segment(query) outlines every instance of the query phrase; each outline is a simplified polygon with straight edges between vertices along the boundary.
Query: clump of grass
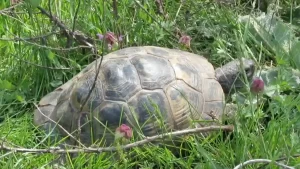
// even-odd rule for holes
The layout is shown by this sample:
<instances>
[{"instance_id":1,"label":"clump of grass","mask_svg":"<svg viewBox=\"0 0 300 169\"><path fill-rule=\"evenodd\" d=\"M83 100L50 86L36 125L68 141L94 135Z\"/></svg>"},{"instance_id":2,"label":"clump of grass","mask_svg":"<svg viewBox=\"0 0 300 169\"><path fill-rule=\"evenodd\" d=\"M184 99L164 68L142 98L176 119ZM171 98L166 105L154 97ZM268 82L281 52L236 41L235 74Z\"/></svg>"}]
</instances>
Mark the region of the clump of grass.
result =
<instances>
[{"instance_id":1,"label":"clump of grass","mask_svg":"<svg viewBox=\"0 0 300 169\"><path fill-rule=\"evenodd\" d=\"M227 6L204 2L187 1L181 2L164 0L164 7L167 17L157 13L157 7L154 1L118 1L118 19L113 12L113 4L107 1L83 1L75 0L67 3L60 1L44 1L40 5L49 10L69 27L83 32L91 37L96 38L97 33L103 34L109 31L124 35L124 40L119 47L149 45L154 45L175 48L181 48L176 31L180 31L192 37L190 50L195 53L204 54L216 67L230 60L241 56L256 58L262 68L267 63L278 61L271 55L278 55L272 48L254 42L251 32L241 25L236 18L240 15L252 14L252 9L242 3L236 6ZM175 154L165 147L148 146L135 148L131 151L125 153L127 161L114 161L114 154L105 153L99 154L79 154L76 160L68 160L68 167L73 168L90 168L214 168L232 168L238 164L249 159L260 158L275 160L285 157L284 162L291 166L299 166L299 158L292 157L300 151L299 141L300 119L299 112L299 88L293 87L293 83L298 83L289 79L290 75L285 71L290 66L282 64L275 81L267 85L277 89L277 93L273 95L264 94L263 100L256 110L252 104L241 104L233 122L236 130L232 133L216 133L206 138L195 135L185 139L184 152ZM2 139L24 147L35 147L39 142L36 138L36 131L32 124L32 118L33 103L39 100L44 95L74 76L86 65L95 59L88 54L87 50L71 48L77 45L74 41L67 46L67 39L59 33L58 27L52 24L46 16L39 14L37 9L22 5L15 8L14 12L1 11L0 20L3 25L0 29L0 89L0 114L2 122L0 126L0 135ZM0 168L34 168L43 166L59 156L48 154L10 153L2 152L0 158ZM282 1L276 4L283 7L289 6L291 13L299 8L299 4ZM9 7L9 1L0 1L1 9ZM246 168L256 168L263 165L254 163ZM295 19L286 19L288 11L283 11L286 23ZM266 168L275 168L274 163L263 167ZM299 25L292 23L295 28L299 31ZM100 49L100 54L110 52ZM60 50L61 47L68 47L68 50ZM100 46L102 41L95 42ZM17 40L20 36L23 40Z\"/></svg>"}]
</instances>

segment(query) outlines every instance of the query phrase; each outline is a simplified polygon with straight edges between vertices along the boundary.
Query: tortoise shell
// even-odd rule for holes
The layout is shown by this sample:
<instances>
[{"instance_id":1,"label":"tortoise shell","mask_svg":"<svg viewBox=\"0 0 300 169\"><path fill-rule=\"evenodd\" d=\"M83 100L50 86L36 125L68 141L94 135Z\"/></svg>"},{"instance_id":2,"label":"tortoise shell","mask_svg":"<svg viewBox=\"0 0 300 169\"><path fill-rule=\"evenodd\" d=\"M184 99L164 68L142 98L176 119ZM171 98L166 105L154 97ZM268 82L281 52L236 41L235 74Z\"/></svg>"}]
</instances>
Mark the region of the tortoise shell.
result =
<instances>
[{"instance_id":1,"label":"tortoise shell","mask_svg":"<svg viewBox=\"0 0 300 169\"><path fill-rule=\"evenodd\" d=\"M47 95L40 101L39 106L40 111L35 110L34 124L41 125L48 121L49 117L60 125L70 133L78 129L78 124L83 125L81 128L81 141L87 144L91 144L93 140L105 138L106 144L111 144L114 137L114 132L120 124L126 124L134 128L138 128L145 136L151 136L166 131L185 129L191 127L193 121L206 120L212 120L211 112L214 112L214 117L219 119L222 114L224 106L224 93L220 83L216 80L215 71L212 65L202 56L179 50L160 47L148 46L141 47L129 47L111 53L104 56L98 76L96 77L100 59L96 60L90 64L78 74L66 83ZM197 122L197 126L206 124ZM90 91L95 81L94 90ZM59 130L64 135L66 135L65 131ZM79 123L77 118L81 118Z\"/></svg>"}]
</instances>

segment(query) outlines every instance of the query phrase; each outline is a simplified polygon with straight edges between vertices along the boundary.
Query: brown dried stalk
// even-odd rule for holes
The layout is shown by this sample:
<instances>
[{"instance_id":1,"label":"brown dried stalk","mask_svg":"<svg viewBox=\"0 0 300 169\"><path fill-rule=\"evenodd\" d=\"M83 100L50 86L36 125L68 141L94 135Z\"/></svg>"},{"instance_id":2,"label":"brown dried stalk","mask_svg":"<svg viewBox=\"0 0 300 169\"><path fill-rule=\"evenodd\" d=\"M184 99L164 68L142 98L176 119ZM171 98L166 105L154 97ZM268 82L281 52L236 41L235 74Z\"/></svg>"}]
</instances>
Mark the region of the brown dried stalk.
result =
<instances>
[{"instance_id":1,"label":"brown dried stalk","mask_svg":"<svg viewBox=\"0 0 300 169\"><path fill-rule=\"evenodd\" d=\"M162 134L149 137L146 137L145 139L132 143L119 147L104 147L94 148L94 147L75 149L63 149L58 147L54 147L47 149L35 149L10 147L6 145L3 142L0 146L0 150L16 152L39 153L51 153L56 154L77 153L94 153L111 152L115 152L121 149L123 150L127 150L131 148L138 147L147 143L152 142L156 140L168 137L187 135L195 133L209 132L214 131L221 131L219 130L228 131L233 131L233 126L231 125L227 125L223 126L213 126L198 128L188 129L177 131Z\"/></svg>"}]
</instances>

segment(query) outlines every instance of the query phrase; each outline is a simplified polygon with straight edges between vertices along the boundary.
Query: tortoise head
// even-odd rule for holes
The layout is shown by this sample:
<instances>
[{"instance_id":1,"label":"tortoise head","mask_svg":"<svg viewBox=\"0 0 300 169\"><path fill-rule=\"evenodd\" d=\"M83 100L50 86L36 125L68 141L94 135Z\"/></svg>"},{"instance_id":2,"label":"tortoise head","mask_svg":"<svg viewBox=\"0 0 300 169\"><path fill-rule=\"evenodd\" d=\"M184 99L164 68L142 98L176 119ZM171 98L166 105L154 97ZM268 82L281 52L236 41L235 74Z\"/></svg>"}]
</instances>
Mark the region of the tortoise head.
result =
<instances>
[{"instance_id":1,"label":"tortoise head","mask_svg":"<svg viewBox=\"0 0 300 169\"><path fill-rule=\"evenodd\" d=\"M251 81L254 75L256 67L255 68L255 63L253 60L249 59L241 58L243 59L236 59L230 62L215 70L216 74L216 77L218 81L221 85L225 93L228 94L232 92L230 91L237 91L245 87L245 82L243 72L244 70L248 81Z\"/></svg>"}]
</instances>

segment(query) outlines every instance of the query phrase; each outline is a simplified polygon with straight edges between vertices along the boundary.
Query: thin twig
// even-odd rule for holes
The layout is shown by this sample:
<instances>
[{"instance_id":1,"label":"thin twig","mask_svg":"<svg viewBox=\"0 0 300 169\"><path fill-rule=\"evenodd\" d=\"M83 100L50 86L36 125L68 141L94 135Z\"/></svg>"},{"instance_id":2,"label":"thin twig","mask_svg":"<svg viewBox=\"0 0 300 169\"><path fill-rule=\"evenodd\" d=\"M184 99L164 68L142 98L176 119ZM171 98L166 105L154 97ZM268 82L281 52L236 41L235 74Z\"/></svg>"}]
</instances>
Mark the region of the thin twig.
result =
<instances>
[{"instance_id":1,"label":"thin twig","mask_svg":"<svg viewBox=\"0 0 300 169\"><path fill-rule=\"evenodd\" d=\"M276 160L275 161L277 162L282 161L287 159L287 157L282 157ZM295 158L300 157L300 154L296 154L291 156L289 156ZM263 165L258 168L258 169L262 169L266 167L267 164L263 164Z\"/></svg>"},{"instance_id":2,"label":"thin twig","mask_svg":"<svg viewBox=\"0 0 300 169\"><path fill-rule=\"evenodd\" d=\"M29 41L28 41L25 39L21 37L17 37L13 39L16 39L14 40L22 41L22 42L30 44L40 48L43 48L56 51L69 51L85 48L89 49L93 48L89 45L88 46L80 45L74 47L66 48L59 48L51 47L44 45L40 45L40 44ZM4 40L5 42L5 40L9 41L11 39L0 38L0 40Z\"/></svg>"},{"instance_id":3,"label":"thin twig","mask_svg":"<svg viewBox=\"0 0 300 169\"><path fill-rule=\"evenodd\" d=\"M95 61L96 72L95 78L93 82L93 84L86 98L83 103L83 104L80 105L80 108L78 112L76 112L80 114L77 122L78 126L78 136L80 136L81 131L80 122L81 118L83 113L81 113L83 109L83 108L87 102L89 98L92 93L93 89L95 88L98 76L100 72L100 68L102 64L103 58L103 56L101 56L100 62L97 68L96 66L97 66L97 62L98 60ZM77 137L79 138L81 137Z\"/></svg>"},{"instance_id":4,"label":"thin twig","mask_svg":"<svg viewBox=\"0 0 300 169\"><path fill-rule=\"evenodd\" d=\"M7 8L0 10L0 14L6 13L7 11L11 12L9 10L16 8L16 7L21 5L23 3L21 2L16 4L15 4Z\"/></svg>"},{"instance_id":5,"label":"thin twig","mask_svg":"<svg viewBox=\"0 0 300 169\"><path fill-rule=\"evenodd\" d=\"M89 46L85 46L81 45L73 47L67 48L59 48L51 47L44 45L40 45L36 43L33 43L29 41L22 41L32 45L36 46L40 48L43 48L55 51L70 51L84 48L91 49L91 47Z\"/></svg>"},{"instance_id":6,"label":"thin twig","mask_svg":"<svg viewBox=\"0 0 300 169\"><path fill-rule=\"evenodd\" d=\"M188 129L172 132L162 134L149 137L146 137L145 139L132 143L119 147L106 147L94 148L94 147L75 149L63 149L58 147L54 147L47 149L38 149L18 148L6 146L3 142L0 146L0 150L17 152L38 153L51 153L56 154L77 153L92 153L111 152L115 152L121 149L126 150L143 145L147 143L152 142L159 139L166 138L172 136L172 137L204 132L217 131L223 130L226 131L233 131L233 126L231 125L228 125L224 126L213 126L198 128Z\"/></svg>"},{"instance_id":7,"label":"thin twig","mask_svg":"<svg viewBox=\"0 0 300 169\"><path fill-rule=\"evenodd\" d=\"M80 124L80 120L82 115L81 111L82 113L83 108L87 102L92 92L95 87L96 83L100 70L101 65L103 60L103 56L98 55L97 52L96 46L92 44L93 40L81 32L77 31L73 31L71 30L66 26L57 18L48 13L46 10L41 7L38 6L37 8L45 15L47 16L55 23L60 27L67 37L68 39L73 38L83 45L86 45L90 47L94 56L97 57L101 57L99 64L97 68L97 62L98 60L95 61L96 73L94 81L85 100L84 100L83 104L80 105L80 109L78 110L77 114L79 114L79 117L77 122L78 126L78 136L79 136L81 131ZM80 137L78 137L79 139L79 143L80 141Z\"/></svg>"},{"instance_id":8,"label":"thin twig","mask_svg":"<svg viewBox=\"0 0 300 169\"><path fill-rule=\"evenodd\" d=\"M58 27L62 29L67 37L69 37L72 35L69 35L68 31L69 29L60 21L55 17L49 13L44 9L42 7L38 6L37 8L41 11L41 13L45 15L50 18L50 20L54 22Z\"/></svg>"},{"instance_id":9,"label":"thin twig","mask_svg":"<svg viewBox=\"0 0 300 169\"><path fill-rule=\"evenodd\" d=\"M46 10L39 6L37 7L41 12L41 13L45 15L50 18L50 20L54 22L64 33L67 38L73 38L77 41L83 45L86 45L91 47L92 48L95 46L91 44L93 41L93 39L84 35L82 32L76 31L72 32L72 30L71 30L66 26L56 17L55 17L47 12ZM94 50L93 53L95 53Z\"/></svg>"},{"instance_id":10,"label":"thin twig","mask_svg":"<svg viewBox=\"0 0 300 169\"><path fill-rule=\"evenodd\" d=\"M71 30L66 26L56 17L55 17L47 12L46 10L39 6L37 8L45 15L49 17L51 21L55 23L64 33L68 40L74 39L80 43L84 45L86 45L90 47L94 56L97 57L99 56L97 53L97 49L93 43L94 42L92 38L88 37L84 34L82 32ZM78 128L78 137L79 141L76 142L80 142L80 134L81 130L80 125L80 121L82 114L83 107L84 107L88 100L92 92L95 87L96 83L100 70L103 58L101 55L100 57L101 57L99 65L97 66L97 59L95 62L95 68L96 66L97 67L96 74L95 79L91 88L86 98L83 103L83 104L80 105L80 109L78 110L77 114L79 114L78 121L77 120ZM73 30L75 27L75 25L73 25ZM74 22L75 24L75 19Z\"/></svg>"},{"instance_id":11,"label":"thin twig","mask_svg":"<svg viewBox=\"0 0 300 169\"><path fill-rule=\"evenodd\" d=\"M20 37L12 38L0 38L0 40L7 41L34 41L40 39L45 38L52 35L59 33L57 32L50 32L43 35L34 37L28 37L18 38Z\"/></svg>"},{"instance_id":12,"label":"thin twig","mask_svg":"<svg viewBox=\"0 0 300 169\"><path fill-rule=\"evenodd\" d=\"M52 67L44 66L30 62L23 59L16 55L13 56L17 57L17 59L28 64L41 68L45 69L56 70L71 70L75 68L62 68Z\"/></svg>"},{"instance_id":13,"label":"thin twig","mask_svg":"<svg viewBox=\"0 0 300 169\"><path fill-rule=\"evenodd\" d=\"M233 168L236 169L242 169L245 165L249 164L258 163L270 163L274 162L277 166L283 167L285 169L294 169L296 168L292 167L279 163L278 162L267 159L251 159L253 160L249 160L240 164Z\"/></svg>"}]
</instances>

